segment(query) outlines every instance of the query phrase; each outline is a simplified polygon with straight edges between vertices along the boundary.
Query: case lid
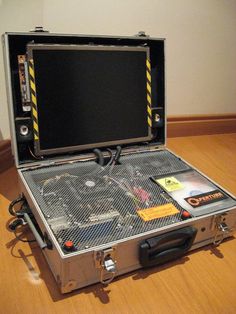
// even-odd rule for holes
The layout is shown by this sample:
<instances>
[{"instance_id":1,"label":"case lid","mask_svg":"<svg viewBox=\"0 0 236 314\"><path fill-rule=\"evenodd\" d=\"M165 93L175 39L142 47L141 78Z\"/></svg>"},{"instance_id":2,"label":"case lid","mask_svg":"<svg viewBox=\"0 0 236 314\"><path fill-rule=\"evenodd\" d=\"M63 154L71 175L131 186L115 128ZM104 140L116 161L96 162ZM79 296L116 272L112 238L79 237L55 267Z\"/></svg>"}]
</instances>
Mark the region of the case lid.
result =
<instances>
[{"instance_id":1,"label":"case lid","mask_svg":"<svg viewBox=\"0 0 236 314\"><path fill-rule=\"evenodd\" d=\"M36 165L62 159L73 159L77 156L91 151L95 148L106 149L119 144L125 148L153 145L157 146L165 144L164 53L164 40L147 37L120 37L69 35L42 33L6 33L4 37L5 64L8 93L8 98L12 143L16 166L23 166Z\"/></svg>"}]
</instances>

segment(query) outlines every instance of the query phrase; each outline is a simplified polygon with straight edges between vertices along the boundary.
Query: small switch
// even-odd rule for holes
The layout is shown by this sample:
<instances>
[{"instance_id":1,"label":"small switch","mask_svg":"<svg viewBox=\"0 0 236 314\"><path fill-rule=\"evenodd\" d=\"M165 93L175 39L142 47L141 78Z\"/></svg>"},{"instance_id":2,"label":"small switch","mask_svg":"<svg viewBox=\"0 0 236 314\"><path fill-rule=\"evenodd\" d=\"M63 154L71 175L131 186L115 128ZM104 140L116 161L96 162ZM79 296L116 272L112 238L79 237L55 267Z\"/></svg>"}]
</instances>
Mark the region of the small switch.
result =
<instances>
[{"instance_id":1,"label":"small switch","mask_svg":"<svg viewBox=\"0 0 236 314\"><path fill-rule=\"evenodd\" d=\"M181 218L184 220L192 217L191 216L191 215L188 211L184 210L181 215Z\"/></svg>"},{"instance_id":2,"label":"small switch","mask_svg":"<svg viewBox=\"0 0 236 314\"><path fill-rule=\"evenodd\" d=\"M73 251L75 249L74 244L72 241L66 241L64 244L64 249L67 251Z\"/></svg>"}]
</instances>

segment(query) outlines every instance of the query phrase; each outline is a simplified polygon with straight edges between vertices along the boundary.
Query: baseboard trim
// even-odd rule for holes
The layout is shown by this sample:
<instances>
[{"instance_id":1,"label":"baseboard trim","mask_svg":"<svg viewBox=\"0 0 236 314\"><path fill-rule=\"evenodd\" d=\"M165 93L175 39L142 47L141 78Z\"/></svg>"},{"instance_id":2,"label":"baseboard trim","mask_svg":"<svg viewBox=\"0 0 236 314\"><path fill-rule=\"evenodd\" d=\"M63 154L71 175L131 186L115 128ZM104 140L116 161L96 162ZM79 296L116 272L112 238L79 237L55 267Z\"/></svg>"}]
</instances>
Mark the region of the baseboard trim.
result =
<instances>
[{"instance_id":1,"label":"baseboard trim","mask_svg":"<svg viewBox=\"0 0 236 314\"><path fill-rule=\"evenodd\" d=\"M12 166L13 164L13 158L11 150L11 141L9 140L4 140L0 141L0 173L6 170Z\"/></svg>"},{"instance_id":2,"label":"baseboard trim","mask_svg":"<svg viewBox=\"0 0 236 314\"><path fill-rule=\"evenodd\" d=\"M197 136L198 135L224 134L222 133L236 133L236 114L213 114L211 115L194 115L172 116L168 116L167 121L167 136L170 137Z\"/></svg>"}]
</instances>

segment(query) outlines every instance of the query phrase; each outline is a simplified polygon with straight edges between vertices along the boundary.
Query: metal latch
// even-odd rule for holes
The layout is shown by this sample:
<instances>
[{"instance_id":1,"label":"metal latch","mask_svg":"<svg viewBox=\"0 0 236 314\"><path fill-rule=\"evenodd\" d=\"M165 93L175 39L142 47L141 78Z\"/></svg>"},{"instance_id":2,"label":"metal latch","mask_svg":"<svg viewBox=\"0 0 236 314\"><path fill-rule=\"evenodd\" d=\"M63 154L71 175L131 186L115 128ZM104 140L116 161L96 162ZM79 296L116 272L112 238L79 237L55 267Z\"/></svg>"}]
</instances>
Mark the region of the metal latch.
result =
<instances>
[{"instance_id":1,"label":"metal latch","mask_svg":"<svg viewBox=\"0 0 236 314\"><path fill-rule=\"evenodd\" d=\"M212 230L215 230L215 234L213 242L214 245L219 245L223 240L227 234L231 232L231 231L225 221L226 212L225 214L217 215L213 217Z\"/></svg>"},{"instance_id":2,"label":"metal latch","mask_svg":"<svg viewBox=\"0 0 236 314\"><path fill-rule=\"evenodd\" d=\"M34 26L36 27L32 30L29 31L31 32L42 33L46 33L44 32L49 33L49 31L48 30L44 30L43 26Z\"/></svg>"},{"instance_id":3,"label":"metal latch","mask_svg":"<svg viewBox=\"0 0 236 314\"><path fill-rule=\"evenodd\" d=\"M115 255L116 253L116 247L113 247L99 251L95 251L94 254L95 267L100 270L100 282L103 284L109 284L114 278L117 270L116 265Z\"/></svg>"},{"instance_id":4,"label":"metal latch","mask_svg":"<svg viewBox=\"0 0 236 314\"><path fill-rule=\"evenodd\" d=\"M144 32L146 31L139 31L137 35L136 33L134 36L139 37L145 37L143 38L147 37L151 37Z\"/></svg>"}]
</instances>

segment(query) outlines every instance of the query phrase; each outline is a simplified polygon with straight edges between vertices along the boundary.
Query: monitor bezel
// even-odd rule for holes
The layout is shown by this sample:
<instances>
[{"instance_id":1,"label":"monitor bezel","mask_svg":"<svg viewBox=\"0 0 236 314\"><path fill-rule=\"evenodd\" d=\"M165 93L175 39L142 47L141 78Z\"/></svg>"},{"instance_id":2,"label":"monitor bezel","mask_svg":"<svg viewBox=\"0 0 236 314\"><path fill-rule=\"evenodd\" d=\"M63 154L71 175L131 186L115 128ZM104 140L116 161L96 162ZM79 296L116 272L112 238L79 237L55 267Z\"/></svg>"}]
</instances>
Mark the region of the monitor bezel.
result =
<instances>
[{"instance_id":1,"label":"monitor bezel","mask_svg":"<svg viewBox=\"0 0 236 314\"><path fill-rule=\"evenodd\" d=\"M122 145L135 144L143 142L148 142L152 140L152 132L151 128L148 124L148 112L147 110L146 122L147 120L148 135L143 137L139 137L133 138L109 141L79 145L67 146L62 147L45 149L41 149L40 142L40 130L38 125L38 139L34 139L34 152L36 156L52 155L65 153L72 152L86 151L97 148L112 147L110 146ZM117 46L95 45L87 45L49 44L37 44L31 43L27 45L27 57L28 63L30 60L34 62L33 54L35 50L76 50L111 51L133 51L146 52L146 59L150 60L150 51L149 47L139 46ZM31 114L32 120L34 123L33 110L31 110ZM36 92L36 99L37 97L37 83L35 80Z\"/></svg>"}]
</instances>

